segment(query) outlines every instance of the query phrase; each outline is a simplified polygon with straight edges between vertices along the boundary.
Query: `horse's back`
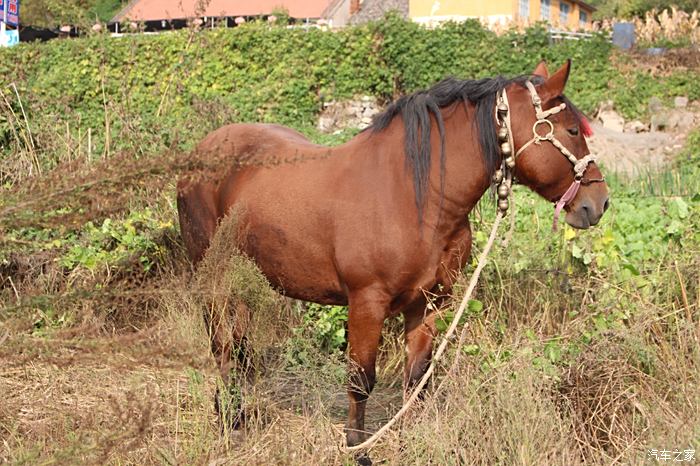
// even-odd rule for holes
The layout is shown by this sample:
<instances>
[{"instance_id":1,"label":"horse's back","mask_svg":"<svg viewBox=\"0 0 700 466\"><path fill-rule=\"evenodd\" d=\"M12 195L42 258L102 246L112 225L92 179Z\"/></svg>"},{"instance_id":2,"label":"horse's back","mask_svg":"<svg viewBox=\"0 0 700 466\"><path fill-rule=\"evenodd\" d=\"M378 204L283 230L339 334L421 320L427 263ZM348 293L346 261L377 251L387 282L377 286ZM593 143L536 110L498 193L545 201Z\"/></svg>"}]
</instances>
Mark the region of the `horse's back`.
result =
<instances>
[{"instance_id":1,"label":"horse's back","mask_svg":"<svg viewBox=\"0 0 700 466\"><path fill-rule=\"evenodd\" d=\"M178 199L178 209L183 238L191 260L196 264L202 257L221 219L237 204L258 219L265 216L266 211L280 202L279 184L286 183L290 188L297 176L289 172L294 166L298 169L300 165L291 160L304 153L314 158L323 147L312 143L301 133L291 128L272 124L230 124L222 127L210 133L200 142L192 153L192 157L201 162L204 168L201 173L189 174L180 178L177 185Z\"/></svg>"},{"instance_id":2,"label":"horse's back","mask_svg":"<svg viewBox=\"0 0 700 466\"><path fill-rule=\"evenodd\" d=\"M332 188L338 184L333 169L341 160L331 161L326 155L330 149L310 142L304 135L293 129L276 125L237 125L228 129L229 138L235 135L248 153L242 157L253 161L251 165L231 172L220 184L218 194L224 213L236 208L240 213L240 221L245 224L244 237L240 238L241 248L248 256L254 258L258 266L273 284L288 296L321 302L340 304L346 302L333 262L332 239L333 226L328 211L334 209L328 203ZM313 273L299 275L298 271L306 269L309 263L314 263Z\"/></svg>"},{"instance_id":3,"label":"horse's back","mask_svg":"<svg viewBox=\"0 0 700 466\"><path fill-rule=\"evenodd\" d=\"M226 125L208 134L197 146L195 150L195 157L217 157L221 163L234 162L258 162L262 164L269 160L271 154L277 151L287 151L296 146L307 148L318 148L322 147L311 142L301 133L291 128L273 124L241 124Z\"/></svg>"}]
</instances>

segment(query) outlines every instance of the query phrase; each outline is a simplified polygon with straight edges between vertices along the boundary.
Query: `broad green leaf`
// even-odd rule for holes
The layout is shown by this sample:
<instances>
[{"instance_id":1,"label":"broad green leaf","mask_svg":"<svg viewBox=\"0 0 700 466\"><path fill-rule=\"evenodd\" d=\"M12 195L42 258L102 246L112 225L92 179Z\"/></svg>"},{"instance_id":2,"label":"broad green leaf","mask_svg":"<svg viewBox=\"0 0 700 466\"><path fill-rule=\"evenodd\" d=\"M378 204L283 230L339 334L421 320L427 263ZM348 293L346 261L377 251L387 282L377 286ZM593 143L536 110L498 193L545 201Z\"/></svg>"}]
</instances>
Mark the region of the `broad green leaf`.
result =
<instances>
[{"instance_id":1,"label":"broad green leaf","mask_svg":"<svg viewBox=\"0 0 700 466\"><path fill-rule=\"evenodd\" d=\"M480 314L483 309L483 304L481 301L472 299L473 300L469 300L467 308L470 314Z\"/></svg>"},{"instance_id":2,"label":"broad green leaf","mask_svg":"<svg viewBox=\"0 0 700 466\"><path fill-rule=\"evenodd\" d=\"M581 259L583 256L583 251L577 244L573 244L572 249L572 255L574 258Z\"/></svg>"}]
</instances>

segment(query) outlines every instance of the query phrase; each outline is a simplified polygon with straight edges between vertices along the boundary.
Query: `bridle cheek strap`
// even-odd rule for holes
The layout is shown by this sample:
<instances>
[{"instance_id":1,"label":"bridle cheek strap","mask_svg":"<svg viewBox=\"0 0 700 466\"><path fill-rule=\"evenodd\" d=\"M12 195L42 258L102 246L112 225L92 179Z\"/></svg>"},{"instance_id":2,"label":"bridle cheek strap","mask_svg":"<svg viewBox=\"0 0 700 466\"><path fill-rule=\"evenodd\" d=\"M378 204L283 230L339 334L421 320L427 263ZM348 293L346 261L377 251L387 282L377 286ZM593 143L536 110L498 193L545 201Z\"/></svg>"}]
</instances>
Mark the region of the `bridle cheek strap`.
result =
<instances>
[{"instance_id":1,"label":"bridle cheek strap","mask_svg":"<svg viewBox=\"0 0 700 466\"><path fill-rule=\"evenodd\" d=\"M559 217L562 209L574 199L582 183L583 177L589 163L595 162L596 158L591 153L578 160L574 165L575 179L560 199L556 202L553 223L552 227L553 231L557 231ZM604 179L597 179L589 181L601 181Z\"/></svg>"},{"instance_id":2,"label":"bridle cheek strap","mask_svg":"<svg viewBox=\"0 0 700 466\"><path fill-rule=\"evenodd\" d=\"M574 199L580 187L581 183L581 179L576 179L569 187L567 190L557 202L555 208L552 230L557 231L559 218L562 209Z\"/></svg>"}]
</instances>

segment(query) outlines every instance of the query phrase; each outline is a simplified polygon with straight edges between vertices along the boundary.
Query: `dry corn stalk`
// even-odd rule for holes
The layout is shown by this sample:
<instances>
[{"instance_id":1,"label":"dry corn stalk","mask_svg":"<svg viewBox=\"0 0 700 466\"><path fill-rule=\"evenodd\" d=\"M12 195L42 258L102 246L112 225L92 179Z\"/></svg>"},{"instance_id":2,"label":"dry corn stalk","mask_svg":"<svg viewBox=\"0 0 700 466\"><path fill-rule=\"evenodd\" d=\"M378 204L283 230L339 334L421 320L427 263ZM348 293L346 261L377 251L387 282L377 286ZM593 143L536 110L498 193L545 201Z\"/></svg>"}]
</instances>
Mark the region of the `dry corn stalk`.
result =
<instances>
[{"instance_id":1,"label":"dry corn stalk","mask_svg":"<svg viewBox=\"0 0 700 466\"><path fill-rule=\"evenodd\" d=\"M633 21L638 39L643 42L652 43L656 43L663 40L672 41L690 40L691 45L696 45L700 44L700 14L697 10L690 14L671 6L670 10L665 8L661 13L654 9L647 12L643 18L634 18Z\"/></svg>"}]
</instances>

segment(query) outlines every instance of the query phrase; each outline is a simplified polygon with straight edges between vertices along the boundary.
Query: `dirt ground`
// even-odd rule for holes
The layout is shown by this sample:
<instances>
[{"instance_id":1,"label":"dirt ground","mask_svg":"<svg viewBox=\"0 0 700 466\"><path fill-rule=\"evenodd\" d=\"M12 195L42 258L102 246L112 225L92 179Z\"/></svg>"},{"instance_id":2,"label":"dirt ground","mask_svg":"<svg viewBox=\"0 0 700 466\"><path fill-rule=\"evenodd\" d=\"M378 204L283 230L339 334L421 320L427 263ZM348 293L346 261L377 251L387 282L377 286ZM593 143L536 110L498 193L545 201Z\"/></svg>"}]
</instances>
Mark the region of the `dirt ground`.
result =
<instances>
[{"instance_id":1,"label":"dirt ground","mask_svg":"<svg viewBox=\"0 0 700 466\"><path fill-rule=\"evenodd\" d=\"M184 406L192 404L195 392L210 401L214 389L212 383L213 365L209 363L206 352L194 353L172 345L169 338L157 328L127 334L82 336L78 334L57 334L50 337L17 334L6 337L0 349L0 392L4 395L0 409L0 463L30 463L41 458L53 457L56 463L104 463L112 455L125 448L136 464L140 449L150 442L162 443L168 455L171 447L165 439L172 437L169 428L161 421L166 417L176 416L179 411L178 402ZM177 455L177 445L173 445L173 454Z\"/></svg>"},{"instance_id":2,"label":"dirt ground","mask_svg":"<svg viewBox=\"0 0 700 466\"><path fill-rule=\"evenodd\" d=\"M639 175L649 170L659 169L671 160L674 153L682 147L685 135L661 132L623 133L604 128L601 124L592 124L594 131L594 136L588 140L589 148L599 159L605 167L613 171L633 176Z\"/></svg>"},{"instance_id":3,"label":"dirt ground","mask_svg":"<svg viewBox=\"0 0 700 466\"><path fill-rule=\"evenodd\" d=\"M599 159L606 168L618 173L622 173L632 177L645 174L651 171L658 170L672 160L674 156L684 145L689 130L657 131L647 131L638 133L613 131L604 127L597 121L592 124L594 135L588 141L589 148ZM695 123L700 122L700 106L696 104L688 109L695 114Z\"/></svg>"},{"instance_id":4,"label":"dirt ground","mask_svg":"<svg viewBox=\"0 0 700 466\"><path fill-rule=\"evenodd\" d=\"M210 353L203 327L197 318L183 313L175 319L165 316L139 330L106 333L102 330L88 327L59 330L48 335L12 331L0 326L0 464L264 464L256 460L256 450L271 442L270 438L253 438L249 446L240 431L222 437L213 402L219 375ZM264 430L273 433L275 424L302 431L308 430L303 424L314 418L327 424L322 430L329 436L322 440L308 438L309 443L327 445L329 451L321 456L337 457L344 439L343 426L347 411L347 399L343 384L321 374L277 374L263 375L249 402L265 411ZM397 361L388 364L384 361L381 374L382 381L375 390L368 409L368 425L376 429L400 407L402 394ZM294 452L279 450L277 464L285 464L284 458L293 458ZM342 367L339 362L328 366L332 371ZM323 409L323 416L312 414Z\"/></svg>"}]
</instances>

